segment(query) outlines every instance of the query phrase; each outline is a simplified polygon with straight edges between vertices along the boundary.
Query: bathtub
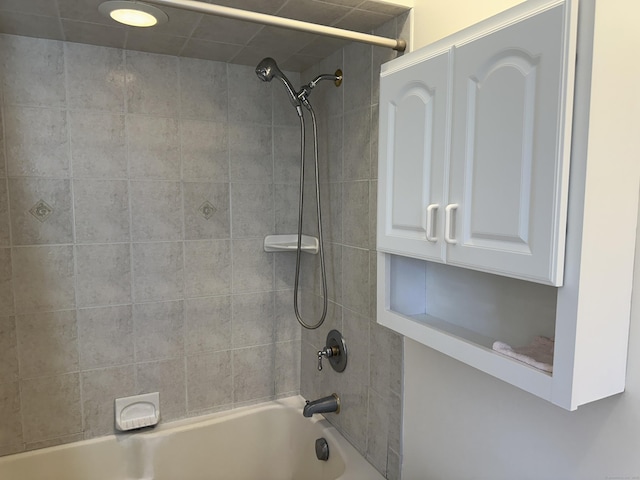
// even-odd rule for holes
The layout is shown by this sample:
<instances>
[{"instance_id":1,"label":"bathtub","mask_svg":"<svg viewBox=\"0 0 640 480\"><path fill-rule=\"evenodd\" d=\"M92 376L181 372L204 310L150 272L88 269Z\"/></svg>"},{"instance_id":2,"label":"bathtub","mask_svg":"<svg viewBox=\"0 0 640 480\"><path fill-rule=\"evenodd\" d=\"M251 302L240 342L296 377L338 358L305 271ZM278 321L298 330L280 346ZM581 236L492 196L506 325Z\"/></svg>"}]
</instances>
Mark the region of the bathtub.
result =
<instances>
[{"instance_id":1,"label":"bathtub","mask_svg":"<svg viewBox=\"0 0 640 480\"><path fill-rule=\"evenodd\" d=\"M152 430L142 432L114 435L22 453L0 458L0 480L338 480L385 480L321 415L310 419L302 417L303 398L296 396L254 406L163 424ZM329 444L329 461L317 461L315 453L315 440L323 436Z\"/></svg>"}]
</instances>

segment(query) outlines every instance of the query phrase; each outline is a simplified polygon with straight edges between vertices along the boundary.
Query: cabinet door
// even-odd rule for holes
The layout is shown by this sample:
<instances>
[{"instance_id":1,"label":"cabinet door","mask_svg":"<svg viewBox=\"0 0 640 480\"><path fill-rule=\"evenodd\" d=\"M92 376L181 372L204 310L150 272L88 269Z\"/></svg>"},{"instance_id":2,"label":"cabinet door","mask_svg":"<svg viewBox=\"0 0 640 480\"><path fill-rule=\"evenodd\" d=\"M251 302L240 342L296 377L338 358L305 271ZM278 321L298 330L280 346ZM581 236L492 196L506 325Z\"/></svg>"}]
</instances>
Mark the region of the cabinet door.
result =
<instances>
[{"instance_id":1,"label":"cabinet door","mask_svg":"<svg viewBox=\"0 0 640 480\"><path fill-rule=\"evenodd\" d=\"M446 262L546 284L561 285L566 217L569 133L566 126L572 116L566 100L567 68L574 68L567 59L564 7L562 3L473 39L454 49L452 157L446 238L449 243Z\"/></svg>"},{"instance_id":2,"label":"cabinet door","mask_svg":"<svg viewBox=\"0 0 640 480\"><path fill-rule=\"evenodd\" d=\"M401 253L439 261L444 260L444 245L441 234L443 227L444 170L448 152L446 139L448 135L448 87L449 53L447 52L381 77L380 117L378 223L377 248L382 251Z\"/></svg>"}]
</instances>

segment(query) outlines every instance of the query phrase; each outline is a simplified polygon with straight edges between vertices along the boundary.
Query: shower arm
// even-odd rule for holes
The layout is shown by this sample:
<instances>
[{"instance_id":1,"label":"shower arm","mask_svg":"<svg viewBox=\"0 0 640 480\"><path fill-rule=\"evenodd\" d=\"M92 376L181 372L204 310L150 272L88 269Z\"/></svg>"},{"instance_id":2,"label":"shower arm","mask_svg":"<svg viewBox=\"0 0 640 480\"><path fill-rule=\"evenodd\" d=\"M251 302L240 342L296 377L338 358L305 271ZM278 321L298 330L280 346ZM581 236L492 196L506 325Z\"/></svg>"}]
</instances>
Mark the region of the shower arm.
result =
<instances>
[{"instance_id":1,"label":"shower arm","mask_svg":"<svg viewBox=\"0 0 640 480\"><path fill-rule=\"evenodd\" d=\"M312 23L229 7L192 0L144 0L145 3L191 11L217 16L272 26L311 33L389 48L397 51L404 52L406 48L406 41L401 39L393 39Z\"/></svg>"},{"instance_id":2,"label":"shower arm","mask_svg":"<svg viewBox=\"0 0 640 480\"><path fill-rule=\"evenodd\" d=\"M311 112L311 106L308 100L309 95L311 94L311 90L316 87L319 82L323 80L327 80L332 81L337 88L341 85L343 78L343 74L342 70L338 69L334 74L322 74L318 76L308 84L301 87L300 91L296 93L296 96L301 103Z\"/></svg>"}]
</instances>

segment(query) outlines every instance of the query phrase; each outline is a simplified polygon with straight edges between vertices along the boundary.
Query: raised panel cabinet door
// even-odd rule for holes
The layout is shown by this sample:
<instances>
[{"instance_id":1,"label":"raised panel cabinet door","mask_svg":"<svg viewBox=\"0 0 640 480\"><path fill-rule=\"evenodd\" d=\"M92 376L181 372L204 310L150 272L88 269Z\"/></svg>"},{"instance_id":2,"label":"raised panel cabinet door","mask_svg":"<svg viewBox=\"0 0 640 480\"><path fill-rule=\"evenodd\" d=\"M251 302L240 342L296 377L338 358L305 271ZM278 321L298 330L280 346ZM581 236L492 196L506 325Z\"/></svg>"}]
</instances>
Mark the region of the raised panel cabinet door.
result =
<instances>
[{"instance_id":1,"label":"raised panel cabinet door","mask_svg":"<svg viewBox=\"0 0 640 480\"><path fill-rule=\"evenodd\" d=\"M447 263L557 286L562 284L569 158L567 147L569 143L567 108L566 77L569 66L564 2L555 4L456 47L454 55L451 184L446 213L445 237L448 243Z\"/></svg>"},{"instance_id":2,"label":"raised panel cabinet door","mask_svg":"<svg viewBox=\"0 0 640 480\"><path fill-rule=\"evenodd\" d=\"M378 216L377 248L382 251L411 255L438 261L444 261L444 243L442 239L444 206L443 202L444 194L443 189L445 166L448 160L447 138L448 134L448 99L449 51L382 76L381 80L380 115Z\"/></svg>"}]
</instances>

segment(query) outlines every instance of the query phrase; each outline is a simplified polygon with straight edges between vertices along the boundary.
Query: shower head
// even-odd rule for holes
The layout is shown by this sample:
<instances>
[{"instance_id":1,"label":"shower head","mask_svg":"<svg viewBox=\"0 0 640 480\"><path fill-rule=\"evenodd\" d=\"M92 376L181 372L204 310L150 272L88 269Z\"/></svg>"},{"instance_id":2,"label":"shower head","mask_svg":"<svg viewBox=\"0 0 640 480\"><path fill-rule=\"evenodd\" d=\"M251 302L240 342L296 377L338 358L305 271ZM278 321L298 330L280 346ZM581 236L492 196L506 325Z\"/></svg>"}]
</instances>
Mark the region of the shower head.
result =
<instances>
[{"instance_id":1,"label":"shower head","mask_svg":"<svg viewBox=\"0 0 640 480\"><path fill-rule=\"evenodd\" d=\"M279 79L284 85L289 95L290 101L294 107L300 107L300 101L293 86L289 80L279 68L275 60L271 57L267 57L260 61L255 70L258 77L265 82L270 82L274 77Z\"/></svg>"}]
</instances>

